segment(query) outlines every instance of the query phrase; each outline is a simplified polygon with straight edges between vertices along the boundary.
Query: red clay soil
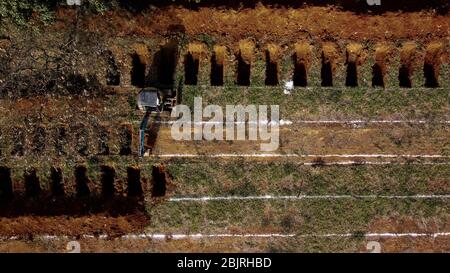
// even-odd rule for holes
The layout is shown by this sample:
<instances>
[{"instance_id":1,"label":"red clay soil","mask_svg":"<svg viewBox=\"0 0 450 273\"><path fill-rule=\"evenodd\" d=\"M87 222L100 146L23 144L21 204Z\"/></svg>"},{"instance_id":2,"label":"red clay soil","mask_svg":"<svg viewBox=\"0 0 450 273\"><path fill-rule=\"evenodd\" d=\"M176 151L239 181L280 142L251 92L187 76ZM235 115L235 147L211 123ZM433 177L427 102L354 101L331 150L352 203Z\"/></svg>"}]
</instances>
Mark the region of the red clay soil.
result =
<instances>
[{"instance_id":1,"label":"red clay soil","mask_svg":"<svg viewBox=\"0 0 450 273\"><path fill-rule=\"evenodd\" d=\"M268 252L267 245L270 243L282 246L288 239L263 239L221 238L205 240L161 240L110 238L130 233L138 233L142 231L148 220L144 215L135 214L135 215L115 217L106 217L101 215L81 217L68 217L64 216L52 217L32 217L27 216L14 218L0 218L0 237L19 235L19 240L0 240L0 252L67 252L66 246L69 241L76 240L81 244L81 252L226 252ZM375 241L380 243L382 252L450 252L450 237L425 237L381 238L371 237L358 242L354 250L350 244L346 247L345 238L335 238L337 244L343 244L345 251L368 252L366 246L368 241ZM370 232L382 233L386 232L401 233L405 232L428 233L448 231L450 226L450 220L444 223L439 223L431 219L419 221L408 217L393 217L374 220L370 227ZM70 237L51 240L32 237L37 234L64 235ZM109 239L86 238L76 237L84 234L95 235L108 234ZM297 251L302 251L301 246Z\"/></svg>"},{"instance_id":2,"label":"red clay soil","mask_svg":"<svg viewBox=\"0 0 450 273\"><path fill-rule=\"evenodd\" d=\"M126 11L110 12L89 17L82 22L88 30L111 36L137 36L148 37L178 33L185 33L190 40L211 40L218 44L236 46L240 40L250 38L258 42L256 46L272 43L283 46L292 46L299 41L306 40L313 42L328 41L332 42L345 41L362 42L369 41L381 43L385 41L401 42L405 41L428 42L438 40L447 41L450 31L450 15L439 15L424 11L406 12L387 12L380 15L369 15L328 7L305 7L299 8L279 7L275 8L259 5L253 8L233 9L206 7L201 7L195 10L179 7L169 6L134 14ZM9 251L17 252L26 251L63 251L62 245L55 245L49 249L46 243L34 241L32 235L61 235L77 237L84 234L117 236L142 231L149 221L144 212L112 217L103 212L95 215L71 216L26 216L0 217L0 236L19 236L25 238L20 241L0 242L0 252ZM446 223L430 222L418 222L407 218L375 219L369 230L373 232L433 232L450 230L450 217ZM402 238L400 239L380 239L383 245L383 251L393 252L402 251L450 251L448 238ZM152 251L222 251L243 249L234 247L238 240L226 239L206 243L202 241L177 241L152 243ZM86 251L143 251L150 248L148 240L81 240L86 245ZM74 18L73 11L59 10L54 28L66 29ZM19 109L29 109L30 104L39 105L25 99Z\"/></svg>"},{"instance_id":3,"label":"red clay soil","mask_svg":"<svg viewBox=\"0 0 450 273\"><path fill-rule=\"evenodd\" d=\"M210 36L215 42L229 45L234 44L241 39L252 38L262 43L276 42L281 45L289 45L303 39L311 38L316 41L337 41L341 39L356 41L396 41L400 40L427 41L444 39L449 36L450 15L440 15L425 11L405 12L387 12L380 15L372 15L352 12L329 7L307 7L297 8L279 7L275 8L259 5L253 8L245 8L237 10L221 8L202 7L196 10L171 6L142 12L138 14L122 11L105 13L90 17L85 20L86 27L91 31L99 32L115 36L151 36L157 34L184 33L192 38ZM65 28L73 17L71 11L59 10L57 28Z\"/></svg>"},{"instance_id":4,"label":"red clay soil","mask_svg":"<svg viewBox=\"0 0 450 273\"><path fill-rule=\"evenodd\" d=\"M143 212L129 215L113 217L102 214L75 217L69 216L47 216L43 217L35 216L21 216L10 218L0 217L0 237L18 236L25 239L32 239L34 235L61 235L73 237L84 235L99 235L106 234L112 237L119 236L125 234L142 232L143 228L148 224L148 218Z\"/></svg>"},{"instance_id":5,"label":"red clay soil","mask_svg":"<svg viewBox=\"0 0 450 273\"><path fill-rule=\"evenodd\" d=\"M266 239L259 239L227 238L207 240L170 240L124 239L119 238L110 240L89 238L76 240L80 243L80 250L82 253L117 252L136 253L149 252L190 252L194 253L205 252L219 252L223 253L232 252L268 252L267 246L270 244L277 244L276 240L282 245L287 239L278 240ZM375 240L380 243L381 248L381 252L386 253L395 252L450 252L450 238L446 237L438 237L436 238L388 238ZM32 252L68 252L66 244L74 239L46 240L34 239L36 240L18 240L0 241L0 253L9 252L19 253L23 252L27 253ZM344 252L369 252L366 248L368 241L374 241L372 238L361 241L355 249L351 248L345 248ZM335 239L335 244L344 243L341 241L348 239ZM302 251L302 244L299 244L299 251Z\"/></svg>"}]
</instances>

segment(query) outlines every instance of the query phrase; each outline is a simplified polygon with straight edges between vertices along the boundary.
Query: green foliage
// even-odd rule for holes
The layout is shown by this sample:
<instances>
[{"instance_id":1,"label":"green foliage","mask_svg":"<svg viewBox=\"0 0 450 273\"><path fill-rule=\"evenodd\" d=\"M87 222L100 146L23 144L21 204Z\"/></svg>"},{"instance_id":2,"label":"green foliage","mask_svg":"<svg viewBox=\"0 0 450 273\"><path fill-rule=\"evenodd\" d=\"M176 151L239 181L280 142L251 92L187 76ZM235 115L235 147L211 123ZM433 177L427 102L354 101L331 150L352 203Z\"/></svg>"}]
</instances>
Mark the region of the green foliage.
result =
<instances>
[{"instance_id":1,"label":"green foliage","mask_svg":"<svg viewBox=\"0 0 450 273\"><path fill-rule=\"evenodd\" d=\"M87 6L90 10L95 12L102 13L108 10L109 7L108 6L105 2L97 0L89 0L87 4ZM116 1L111 1L114 2Z\"/></svg>"},{"instance_id":2,"label":"green foliage","mask_svg":"<svg viewBox=\"0 0 450 273\"><path fill-rule=\"evenodd\" d=\"M48 1L42 0L9 0L7 1L0 1L0 22L10 21L10 22L21 26L25 26L29 24L31 19L35 19L46 24L53 22L56 9L61 6L65 5L65 0L52 0ZM98 13L102 13L108 10L118 8L119 6L119 2L114 0L113 1L97 0L83 0L81 7L78 9L85 14Z\"/></svg>"},{"instance_id":3,"label":"green foliage","mask_svg":"<svg viewBox=\"0 0 450 273\"><path fill-rule=\"evenodd\" d=\"M3 21L6 19L10 20L14 23L20 25L26 25L29 20L33 17L37 17L45 23L52 21L54 12L51 7L53 1L42 1L34 0L36 1L18 0L12 0L10 1L0 1L0 20Z\"/></svg>"},{"instance_id":4,"label":"green foliage","mask_svg":"<svg viewBox=\"0 0 450 273\"><path fill-rule=\"evenodd\" d=\"M207 45L209 49L213 49L212 48L215 43L215 41L214 37L211 36L207 34L202 34L199 36L199 40L203 42Z\"/></svg>"}]
</instances>

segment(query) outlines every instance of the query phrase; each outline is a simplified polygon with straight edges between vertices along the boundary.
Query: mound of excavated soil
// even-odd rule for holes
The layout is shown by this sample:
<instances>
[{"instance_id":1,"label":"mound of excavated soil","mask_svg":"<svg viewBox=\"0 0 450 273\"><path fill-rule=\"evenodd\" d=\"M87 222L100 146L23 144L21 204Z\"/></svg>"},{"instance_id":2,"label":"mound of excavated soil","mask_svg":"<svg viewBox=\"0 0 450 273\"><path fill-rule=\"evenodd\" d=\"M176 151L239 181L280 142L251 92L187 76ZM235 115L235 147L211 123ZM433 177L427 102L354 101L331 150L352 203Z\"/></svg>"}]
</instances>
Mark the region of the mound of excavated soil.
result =
<instances>
[{"instance_id":1,"label":"mound of excavated soil","mask_svg":"<svg viewBox=\"0 0 450 273\"><path fill-rule=\"evenodd\" d=\"M228 45L235 44L242 39L253 38L260 43L276 42L281 45L294 43L302 39L312 38L318 41L337 41L341 39L350 40L357 42L369 40L380 41L392 40L393 41L402 40L431 41L447 37L450 24L450 16L435 14L427 11L401 12L388 12L377 15L336 9L329 7L304 7L300 8L278 7L271 7L260 5L253 8L245 8L238 10L228 9L221 7L201 7L194 10L181 7L168 6L157 9L152 9L136 14L124 11L109 12L85 18L84 25L90 30L114 36L124 36L128 35L147 36L158 34L166 35L178 30L191 37L203 38L207 37L217 43L222 43ZM65 28L74 16L68 11L61 10L58 14L58 28Z\"/></svg>"},{"instance_id":2,"label":"mound of excavated soil","mask_svg":"<svg viewBox=\"0 0 450 273\"><path fill-rule=\"evenodd\" d=\"M148 223L148 217L142 213L138 213L130 215L113 217L100 214L96 215L75 217L67 216L50 216L46 217L30 216L22 216L10 218L0 217L0 236L17 236L31 239L33 235L60 235L77 237L83 235L99 235L106 234L112 237L130 233L136 233L141 232Z\"/></svg>"}]
</instances>

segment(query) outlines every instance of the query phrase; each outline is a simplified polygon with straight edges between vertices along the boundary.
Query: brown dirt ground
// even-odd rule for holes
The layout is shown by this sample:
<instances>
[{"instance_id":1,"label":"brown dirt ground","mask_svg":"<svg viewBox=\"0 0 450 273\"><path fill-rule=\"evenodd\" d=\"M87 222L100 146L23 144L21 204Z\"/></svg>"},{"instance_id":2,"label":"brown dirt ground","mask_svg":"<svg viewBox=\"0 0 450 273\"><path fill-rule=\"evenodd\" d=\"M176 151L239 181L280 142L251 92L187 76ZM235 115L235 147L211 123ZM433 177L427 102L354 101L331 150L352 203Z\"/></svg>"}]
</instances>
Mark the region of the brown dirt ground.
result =
<instances>
[{"instance_id":1,"label":"brown dirt ground","mask_svg":"<svg viewBox=\"0 0 450 273\"><path fill-rule=\"evenodd\" d=\"M147 11L140 14L133 14L126 12L111 12L90 17L84 22L90 31L105 33L115 36L126 36L131 35L147 37L157 34L164 35L180 31L191 37L198 37L208 35L212 37L216 43L231 45L242 39L253 38L261 44L273 42L283 45L289 45L304 39L312 39L316 41L329 41L350 40L356 42L371 40L376 42L387 41L412 40L417 41L430 41L444 39L449 36L450 22L450 16L434 14L426 11L420 11L403 13L399 12L388 12L381 15L370 15L341 10L330 7L311 7L295 8L281 7L275 8L259 5L253 8L245 8L238 10L219 8L202 7L197 10L193 10L181 7L167 7ZM58 14L57 28L63 28L73 17L70 11L62 10Z\"/></svg>"},{"instance_id":2,"label":"brown dirt ground","mask_svg":"<svg viewBox=\"0 0 450 273\"><path fill-rule=\"evenodd\" d=\"M411 217L402 217L395 217L376 219L370 224L370 231L376 233L380 232L403 233L411 233L409 232L422 233L447 232L450 228L450 216L445 223L439 223L433 219L426 220L414 219ZM450 249L450 238L446 237L430 238L421 237L419 238L406 237L397 239L383 238L369 238L373 241L378 241L382 246L382 252L448 252Z\"/></svg>"},{"instance_id":3,"label":"brown dirt ground","mask_svg":"<svg viewBox=\"0 0 450 273\"><path fill-rule=\"evenodd\" d=\"M245 8L238 11L221 8L202 7L197 10L171 6L145 12L138 15L123 11L89 17L83 22L90 31L102 33L112 36L138 36L147 37L172 34L175 30L183 32L194 40L207 36L217 43L235 47L238 41L251 38L259 43L255 46L272 43L284 46L291 45L303 40L314 42L334 42L341 41L364 42L370 40L378 43L406 41L426 42L446 40L450 34L450 15L438 15L423 11L403 13L395 12L388 12L381 15L367 15L326 7L305 7L296 9L285 7L270 8L259 4L254 8ZM141 231L148 222L148 218L143 214L136 214L113 217L101 214L75 217L71 216L20 216L8 218L0 218L0 236L23 235L24 240L0 242L0 252L39 252L48 251L59 252L64 251L66 242L58 241L50 243L32 239L32 234L42 234L76 236L83 234L107 234L112 236ZM247 249L249 244L240 239L197 240L152 242L147 240L112 240L80 239L84 251L93 252L118 251L122 252L163 251L173 252L186 251L196 252L261 250L260 246L265 244L264 240L253 249ZM449 238L402 238L400 239L380 239L384 251L389 252L415 251L420 252L449 251ZM420 223L407 219L378 219L373 222L371 230L375 232L429 231L436 230L438 223ZM73 12L60 10L55 28L63 29L74 19ZM23 108L28 109L30 105L23 100ZM444 224L446 230L450 229L450 221ZM140 45L136 45L136 51L141 51Z\"/></svg>"},{"instance_id":4,"label":"brown dirt ground","mask_svg":"<svg viewBox=\"0 0 450 273\"><path fill-rule=\"evenodd\" d=\"M148 218L143 212L124 216L112 217L105 214L90 215L74 217L70 216L48 216L44 217L34 216L22 216L10 218L0 217L0 236L18 236L30 239L35 235L63 235L76 237L85 234L96 235L107 234L114 237L129 233L141 232L148 223Z\"/></svg>"},{"instance_id":5,"label":"brown dirt ground","mask_svg":"<svg viewBox=\"0 0 450 273\"><path fill-rule=\"evenodd\" d=\"M96 239L83 239L77 240L80 244L81 252L124 252L131 253L154 252L189 252L196 253L219 252L223 253L232 252L267 252L266 247L270 244L275 245L279 244L282 245L287 242L283 240L255 239L235 239L226 238L222 239L200 240L159 240L155 241L144 239L135 239L131 240L121 239L106 240ZM348 252L368 252L366 246L369 241L378 241L381 245L381 252L391 253L406 252L449 252L450 238L440 237L434 239L430 238L400 238L366 239L353 244L357 247L350 246L342 250ZM34 240L6 241L0 242L0 252L24 253L33 252L67 252L66 246L70 239L54 240L39 240ZM345 243L349 239L335 239L335 243ZM299 251L302 251L302 244L299 244Z\"/></svg>"},{"instance_id":6,"label":"brown dirt ground","mask_svg":"<svg viewBox=\"0 0 450 273\"><path fill-rule=\"evenodd\" d=\"M174 240L158 240L113 238L104 240L95 238L84 238L76 237L82 234L90 234L94 235L107 234L113 237L128 233L140 233L147 220L145 216L139 215L112 218L98 215L93 216L73 218L64 216L58 217L24 217L0 219L0 236L9 236L22 234L18 240L6 240L0 241L0 252L67 252L66 246L69 241L76 240L80 243L82 252L267 252L269 244L282 250L286 244L291 245L293 240L303 241L308 239L294 238L287 239L241 238L230 238ZM340 238L326 239L316 247L328 249L326 245L331 242L340 245L336 250L350 252L367 252L366 246L368 241L375 241L381 243L381 252L449 252L450 239L446 237L439 237L435 238L425 237L381 238L372 237L361 240L353 238ZM382 233L387 232L398 233L407 232L430 233L448 230L450 226L450 219L445 223L439 223L431 219L427 221L409 217L392 217L388 218L376 219L370 224L369 232ZM51 239L33 238L33 234L64 235L72 238ZM250 233L275 232L274 230L250 230L245 231ZM295 251L310 251L301 243ZM231 229L231 233L239 233L243 231Z\"/></svg>"},{"instance_id":7,"label":"brown dirt ground","mask_svg":"<svg viewBox=\"0 0 450 273\"><path fill-rule=\"evenodd\" d=\"M278 152L292 153L327 154L365 154L369 153L378 154L440 154L447 149L445 145L441 145L441 139L445 138L448 134L448 130L444 129L439 129L425 136L421 132L418 127L414 128L409 128L405 126L360 128L360 129L326 126L319 127L309 126L311 127L293 125L289 127L280 129L280 146ZM229 153L257 153L260 149L260 145L261 141L237 141L228 142L224 140L215 142L207 141L198 141L194 143L190 141L173 141L170 135L170 127L161 126L153 154L181 154L185 153L202 154Z\"/></svg>"},{"instance_id":8,"label":"brown dirt ground","mask_svg":"<svg viewBox=\"0 0 450 273\"><path fill-rule=\"evenodd\" d=\"M369 231L374 232L391 232L396 233L411 232L421 233L444 232L450 230L450 215L445 223L439 223L435 220L431 218L427 220L401 216L396 217L384 218L378 219L374 219L370 225Z\"/></svg>"}]
</instances>

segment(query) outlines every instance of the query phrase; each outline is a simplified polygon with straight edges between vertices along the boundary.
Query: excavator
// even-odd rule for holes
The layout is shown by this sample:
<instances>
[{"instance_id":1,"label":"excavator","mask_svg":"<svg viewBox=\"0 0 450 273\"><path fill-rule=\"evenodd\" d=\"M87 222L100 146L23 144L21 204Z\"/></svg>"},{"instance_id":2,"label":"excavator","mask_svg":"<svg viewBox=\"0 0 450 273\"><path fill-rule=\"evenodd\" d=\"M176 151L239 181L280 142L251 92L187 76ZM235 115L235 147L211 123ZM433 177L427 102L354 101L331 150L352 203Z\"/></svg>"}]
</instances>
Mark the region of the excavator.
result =
<instances>
[{"instance_id":1,"label":"excavator","mask_svg":"<svg viewBox=\"0 0 450 273\"><path fill-rule=\"evenodd\" d=\"M143 88L137 95L137 105L138 109L144 113L139 129L139 148L138 153L139 157L143 157L148 151L145 146L145 136L150 118L152 114L155 114L155 118L152 122L160 122L161 118L161 113L166 112L170 112L176 104L180 103L181 99L182 85L182 79L177 88L167 86L157 85L150 87Z\"/></svg>"}]
</instances>

